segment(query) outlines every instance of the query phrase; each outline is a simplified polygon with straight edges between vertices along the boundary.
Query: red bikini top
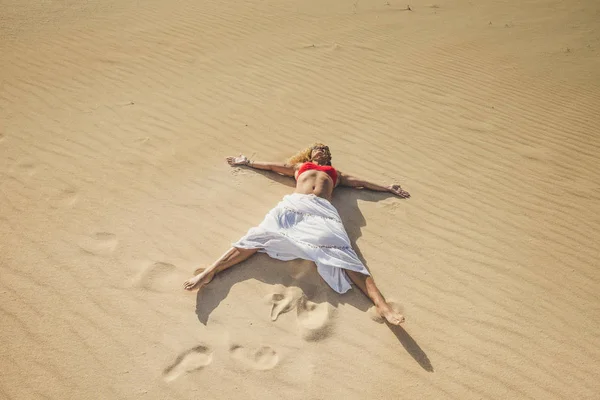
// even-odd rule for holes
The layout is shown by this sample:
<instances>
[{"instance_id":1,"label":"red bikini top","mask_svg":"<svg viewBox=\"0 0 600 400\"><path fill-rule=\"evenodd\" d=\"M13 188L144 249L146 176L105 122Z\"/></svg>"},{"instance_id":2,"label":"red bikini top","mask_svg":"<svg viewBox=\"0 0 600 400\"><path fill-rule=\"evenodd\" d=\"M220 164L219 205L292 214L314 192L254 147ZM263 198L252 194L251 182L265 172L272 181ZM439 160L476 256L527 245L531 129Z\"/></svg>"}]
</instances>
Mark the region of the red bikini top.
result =
<instances>
[{"instance_id":1,"label":"red bikini top","mask_svg":"<svg viewBox=\"0 0 600 400\"><path fill-rule=\"evenodd\" d=\"M297 176L299 178L302 173L309 170L316 170L324 172L328 174L332 179L335 187L338 178L338 174L335 168L331 166L321 166L317 164L310 162L306 162L299 168Z\"/></svg>"}]
</instances>

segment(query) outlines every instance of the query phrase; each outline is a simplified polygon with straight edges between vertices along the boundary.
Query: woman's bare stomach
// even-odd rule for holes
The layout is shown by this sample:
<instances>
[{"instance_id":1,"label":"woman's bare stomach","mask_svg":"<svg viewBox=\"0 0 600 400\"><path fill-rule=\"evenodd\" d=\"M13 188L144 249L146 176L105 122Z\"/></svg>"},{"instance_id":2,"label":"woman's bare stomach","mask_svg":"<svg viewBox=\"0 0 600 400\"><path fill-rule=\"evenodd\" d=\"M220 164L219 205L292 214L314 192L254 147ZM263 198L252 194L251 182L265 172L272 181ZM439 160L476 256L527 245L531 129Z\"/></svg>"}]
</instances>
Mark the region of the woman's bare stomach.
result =
<instances>
[{"instance_id":1,"label":"woman's bare stomach","mask_svg":"<svg viewBox=\"0 0 600 400\"><path fill-rule=\"evenodd\" d=\"M303 173L299 178L296 185L295 193L306 194L313 194L324 199L331 200L334 187L332 178L324 172L315 170L311 170Z\"/></svg>"}]
</instances>

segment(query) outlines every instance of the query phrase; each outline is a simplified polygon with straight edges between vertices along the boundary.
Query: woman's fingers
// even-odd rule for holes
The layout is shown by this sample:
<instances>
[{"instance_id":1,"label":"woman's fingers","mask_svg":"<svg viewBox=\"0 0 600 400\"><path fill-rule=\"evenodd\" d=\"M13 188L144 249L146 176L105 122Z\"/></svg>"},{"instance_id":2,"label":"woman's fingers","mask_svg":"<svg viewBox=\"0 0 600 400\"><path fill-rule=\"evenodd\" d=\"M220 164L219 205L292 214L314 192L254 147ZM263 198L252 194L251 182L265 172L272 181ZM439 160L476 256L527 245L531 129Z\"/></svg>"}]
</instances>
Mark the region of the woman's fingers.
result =
<instances>
[{"instance_id":1,"label":"woman's fingers","mask_svg":"<svg viewBox=\"0 0 600 400\"><path fill-rule=\"evenodd\" d=\"M226 160L230 165L235 165L244 164L246 157L240 154L240 155L236 157L232 156L227 157Z\"/></svg>"},{"instance_id":2,"label":"woman's fingers","mask_svg":"<svg viewBox=\"0 0 600 400\"><path fill-rule=\"evenodd\" d=\"M392 185L391 188L392 189L391 191L396 195L403 198L407 198L410 197L410 194L406 191L402 189L400 185Z\"/></svg>"}]
</instances>

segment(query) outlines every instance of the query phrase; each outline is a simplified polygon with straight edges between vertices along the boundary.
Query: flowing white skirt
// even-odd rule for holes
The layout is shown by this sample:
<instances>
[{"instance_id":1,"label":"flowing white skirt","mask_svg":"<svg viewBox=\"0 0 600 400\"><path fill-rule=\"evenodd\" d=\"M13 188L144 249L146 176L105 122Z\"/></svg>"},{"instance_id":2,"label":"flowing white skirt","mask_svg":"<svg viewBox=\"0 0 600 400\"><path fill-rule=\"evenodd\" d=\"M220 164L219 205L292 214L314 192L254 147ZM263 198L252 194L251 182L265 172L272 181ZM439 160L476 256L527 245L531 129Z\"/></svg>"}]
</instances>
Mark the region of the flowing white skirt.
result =
<instances>
[{"instance_id":1,"label":"flowing white skirt","mask_svg":"<svg viewBox=\"0 0 600 400\"><path fill-rule=\"evenodd\" d=\"M351 288L351 282L344 270L356 271L369 276L369 273L352 248L350 241L337 211L329 201L312 194L301 194L295 193L284 197L282 201L266 215L264 219L257 227L251 228L245 236L232 245L237 248L256 249L278 260L306 259L314 262L322 278L338 293L344 293Z\"/></svg>"}]
</instances>

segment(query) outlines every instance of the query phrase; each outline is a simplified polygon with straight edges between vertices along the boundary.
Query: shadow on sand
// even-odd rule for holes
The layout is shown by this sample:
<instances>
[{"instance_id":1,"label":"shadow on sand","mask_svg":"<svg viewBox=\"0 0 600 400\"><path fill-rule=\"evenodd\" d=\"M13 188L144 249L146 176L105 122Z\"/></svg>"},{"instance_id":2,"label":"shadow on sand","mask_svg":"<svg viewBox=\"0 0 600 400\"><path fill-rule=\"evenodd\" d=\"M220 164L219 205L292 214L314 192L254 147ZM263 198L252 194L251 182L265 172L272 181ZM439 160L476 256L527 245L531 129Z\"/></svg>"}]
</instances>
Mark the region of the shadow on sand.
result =
<instances>
[{"instance_id":1,"label":"shadow on sand","mask_svg":"<svg viewBox=\"0 0 600 400\"><path fill-rule=\"evenodd\" d=\"M235 267L221 273L208 285L200 290L197 295L196 310L197 317L202 324L206 325L211 314L227 296L234 285L247 280L254 279L267 284L299 287L310 301L317 303L327 302L336 309L339 304L349 304L365 313L372 305L371 301L358 290L353 290L341 295L330 289L328 285L323 281L310 261L300 260L285 262L273 259L264 254L258 254ZM332 202L339 212L349 237L358 256L368 269L368 265L355 242L362 236L361 228L367 224L358 206L358 200L376 202L394 195L344 188L337 188ZM423 369L430 372L434 371L432 364L424 351L403 327L387 324L404 348ZM258 173L270 179L293 188L294 184L292 179L265 172L258 171ZM274 269L280 273L274 274ZM272 203L276 204L277 198Z\"/></svg>"}]
</instances>

